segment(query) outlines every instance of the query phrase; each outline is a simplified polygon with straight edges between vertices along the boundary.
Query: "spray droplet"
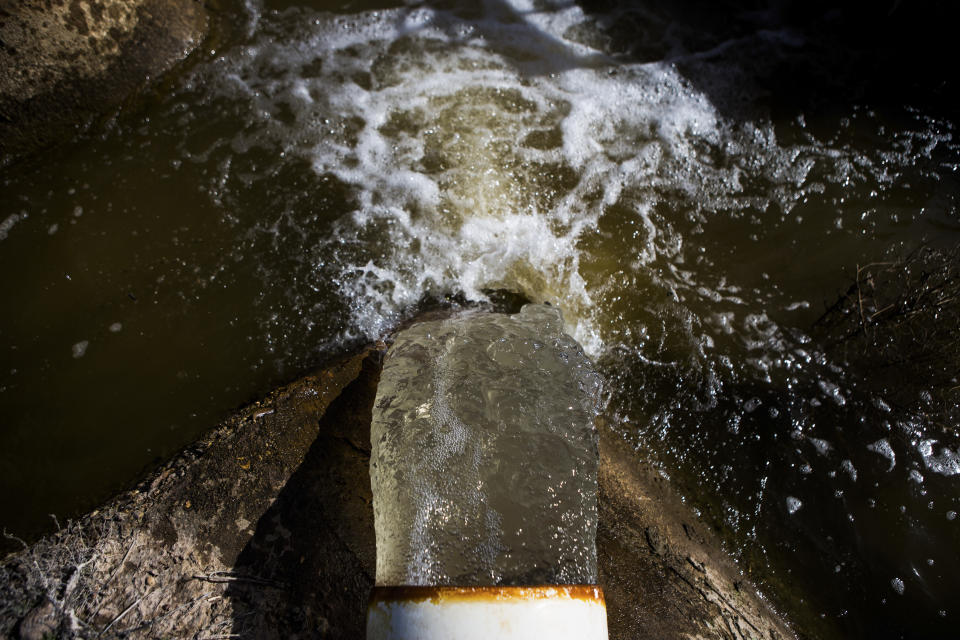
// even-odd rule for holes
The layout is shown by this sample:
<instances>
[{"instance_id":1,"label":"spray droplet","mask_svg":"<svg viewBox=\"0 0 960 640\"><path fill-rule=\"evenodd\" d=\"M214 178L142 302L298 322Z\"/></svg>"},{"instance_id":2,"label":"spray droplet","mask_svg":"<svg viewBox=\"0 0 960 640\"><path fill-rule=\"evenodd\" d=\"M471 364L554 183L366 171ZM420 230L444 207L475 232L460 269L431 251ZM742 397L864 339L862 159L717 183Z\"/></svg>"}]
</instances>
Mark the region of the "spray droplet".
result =
<instances>
[{"instance_id":1,"label":"spray droplet","mask_svg":"<svg viewBox=\"0 0 960 640\"><path fill-rule=\"evenodd\" d=\"M796 513L797 511L801 509L803 505L802 501L792 496L788 496L786 499L786 503L788 511L791 515Z\"/></svg>"},{"instance_id":2,"label":"spray droplet","mask_svg":"<svg viewBox=\"0 0 960 640\"><path fill-rule=\"evenodd\" d=\"M77 343L72 346L72 352L73 358L78 359L84 356L89 345L89 341L84 340Z\"/></svg>"},{"instance_id":3,"label":"spray droplet","mask_svg":"<svg viewBox=\"0 0 960 640\"><path fill-rule=\"evenodd\" d=\"M898 595L903 595L905 591L905 586L903 582L899 577L896 577L891 580L891 586L895 592L896 591Z\"/></svg>"}]
</instances>

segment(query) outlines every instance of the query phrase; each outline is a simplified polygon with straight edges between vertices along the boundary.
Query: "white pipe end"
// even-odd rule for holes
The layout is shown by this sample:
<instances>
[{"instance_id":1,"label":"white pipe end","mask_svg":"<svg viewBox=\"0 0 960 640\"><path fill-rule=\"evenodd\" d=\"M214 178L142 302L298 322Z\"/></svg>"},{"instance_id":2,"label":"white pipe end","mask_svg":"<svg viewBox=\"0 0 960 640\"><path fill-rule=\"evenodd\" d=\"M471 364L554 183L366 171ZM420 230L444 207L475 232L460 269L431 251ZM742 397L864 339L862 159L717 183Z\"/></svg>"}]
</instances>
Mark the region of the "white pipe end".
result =
<instances>
[{"instance_id":1,"label":"white pipe end","mask_svg":"<svg viewBox=\"0 0 960 640\"><path fill-rule=\"evenodd\" d=\"M557 640L608 640L604 598L600 588L592 585L552 585L547 586L493 587L375 587L371 595L367 619L367 640L488 640L492 639Z\"/></svg>"}]
</instances>

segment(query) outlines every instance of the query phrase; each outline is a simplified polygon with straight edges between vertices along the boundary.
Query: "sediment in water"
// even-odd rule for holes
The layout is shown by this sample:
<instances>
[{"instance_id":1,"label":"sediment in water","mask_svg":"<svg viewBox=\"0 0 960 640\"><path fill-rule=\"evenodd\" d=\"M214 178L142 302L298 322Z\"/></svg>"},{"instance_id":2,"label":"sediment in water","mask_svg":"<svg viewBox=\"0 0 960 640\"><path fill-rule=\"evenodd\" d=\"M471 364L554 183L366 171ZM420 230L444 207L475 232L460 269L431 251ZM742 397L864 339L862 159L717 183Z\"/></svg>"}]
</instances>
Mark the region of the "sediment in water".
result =
<instances>
[{"instance_id":1,"label":"sediment in water","mask_svg":"<svg viewBox=\"0 0 960 640\"><path fill-rule=\"evenodd\" d=\"M230 634L261 638L317 637L362 638L367 599L374 582L375 544L369 475L371 410L379 377L381 352L371 348L294 382L245 409L152 474L144 483L0 563L0 636L35 638L54 632L66 637L224 637ZM795 637L785 622L767 606L720 548L719 542L678 499L655 468L639 463L610 428L600 424L598 559L601 585L606 595L611 638L684 638Z\"/></svg>"}]
</instances>

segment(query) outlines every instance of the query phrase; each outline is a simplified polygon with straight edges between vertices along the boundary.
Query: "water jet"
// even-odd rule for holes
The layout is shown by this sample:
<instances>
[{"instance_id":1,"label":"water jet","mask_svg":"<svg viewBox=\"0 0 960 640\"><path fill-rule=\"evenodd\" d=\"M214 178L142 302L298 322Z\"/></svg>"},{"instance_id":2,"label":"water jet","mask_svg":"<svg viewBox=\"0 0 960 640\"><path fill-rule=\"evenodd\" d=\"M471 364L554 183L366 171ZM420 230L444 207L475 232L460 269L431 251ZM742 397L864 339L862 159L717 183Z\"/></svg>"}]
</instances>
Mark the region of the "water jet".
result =
<instances>
[{"instance_id":1,"label":"water jet","mask_svg":"<svg viewBox=\"0 0 960 640\"><path fill-rule=\"evenodd\" d=\"M472 313L417 325L398 334L386 355L371 424L371 478L377 547L376 584L368 608L367 638L607 638L606 614L602 592L597 583L597 432L594 424L601 381L580 346L564 332L560 311L546 305L527 305L516 315Z\"/></svg>"}]
</instances>

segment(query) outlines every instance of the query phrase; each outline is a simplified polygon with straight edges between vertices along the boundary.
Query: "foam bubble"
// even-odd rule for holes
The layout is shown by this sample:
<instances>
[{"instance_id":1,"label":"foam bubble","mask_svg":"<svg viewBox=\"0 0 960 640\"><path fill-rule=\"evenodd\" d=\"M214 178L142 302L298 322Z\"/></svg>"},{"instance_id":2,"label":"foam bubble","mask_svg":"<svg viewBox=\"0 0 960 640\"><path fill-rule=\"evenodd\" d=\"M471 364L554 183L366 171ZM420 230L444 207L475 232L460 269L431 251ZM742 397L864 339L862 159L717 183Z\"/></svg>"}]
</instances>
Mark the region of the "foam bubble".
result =
<instances>
[{"instance_id":1,"label":"foam bubble","mask_svg":"<svg viewBox=\"0 0 960 640\"><path fill-rule=\"evenodd\" d=\"M918 444L917 449L920 454L927 469L932 472L947 476L951 476L960 474L960 448L956 451L952 450L948 447L941 447L939 453L936 452L934 446L938 441L934 439L928 439L922 441Z\"/></svg>"},{"instance_id":2,"label":"foam bubble","mask_svg":"<svg viewBox=\"0 0 960 640\"><path fill-rule=\"evenodd\" d=\"M82 358L85 354L89 345L89 341L84 340L74 344L71 349L73 358L77 359Z\"/></svg>"},{"instance_id":3,"label":"foam bubble","mask_svg":"<svg viewBox=\"0 0 960 640\"><path fill-rule=\"evenodd\" d=\"M890 580L891 586L895 592L899 595L903 595L905 591L905 586L901 578L897 577Z\"/></svg>"},{"instance_id":4,"label":"foam bubble","mask_svg":"<svg viewBox=\"0 0 960 640\"><path fill-rule=\"evenodd\" d=\"M4 240L8 237L9 233L13 228L24 216L20 214L11 214L4 219L0 224L0 241Z\"/></svg>"},{"instance_id":5,"label":"foam bubble","mask_svg":"<svg viewBox=\"0 0 960 640\"><path fill-rule=\"evenodd\" d=\"M841 462L841 469L845 471L848 475L852 481L856 482L858 476L857 471L851 460L846 459Z\"/></svg>"},{"instance_id":6,"label":"foam bubble","mask_svg":"<svg viewBox=\"0 0 960 640\"><path fill-rule=\"evenodd\" d=\"M867 449L881 455L889 461L889 466L888 471L893 469L896 464L896 455L892 447L887 439L881 439L867 446Z\"/></svg>"},{"instance_id":7,"label":"foam bubble","mask_svg":"<svg viewBox=\"0 0 960 640\"><path fill-rule=\"evenodd\" d=\"M831 450L833 448L831 443L823 439L808 437L808 439L814 447L819 455L827 455Z\"/></svg>"},{"instance_id":8,"label":"foam bubble","mask_svg":"<svg viewBox=\"0 0 960 640\"><path fill-rule=\"evenodd\" d=\"M803 505L802 501L795 497L791 496L786 496L786 504L788 512L791 516L801 509Z\"/></svg>"}]
</instances>

